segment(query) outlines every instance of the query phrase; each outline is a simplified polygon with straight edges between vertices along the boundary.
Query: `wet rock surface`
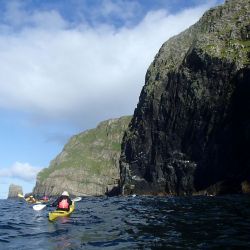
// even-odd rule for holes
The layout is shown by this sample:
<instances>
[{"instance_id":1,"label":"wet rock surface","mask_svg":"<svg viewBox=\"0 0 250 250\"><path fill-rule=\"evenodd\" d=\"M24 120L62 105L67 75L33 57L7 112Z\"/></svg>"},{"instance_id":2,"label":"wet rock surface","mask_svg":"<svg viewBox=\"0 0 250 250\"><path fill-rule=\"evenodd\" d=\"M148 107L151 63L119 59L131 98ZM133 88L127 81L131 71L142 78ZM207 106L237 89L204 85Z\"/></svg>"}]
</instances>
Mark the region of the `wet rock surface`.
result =
<instances>
[{"instance_id":1,"label":"wet rock surface","mask_svg":"<svg viewBox=\"0 0 250 250\"><path fill-rule=\"evenodd\" d=\"M142 90L138 104L128 130L125 134L122 144L122 151L120 160L121 192L125 194L135 193L146 194L172 194L183 195L205 193L231 193L244 192L249 189L245 183L249 183L250 177L250 72L250 33L249 24L250 4L247 0L230 1L206 12L199 22L177 36L170 39L161 48L147 71L145 85Z\"/></svg>"},{"instance_id":2,"label":"wet rock surface","mask_svg":"<svg viewBox=\"0 0 250 250\"><path fill-rule=\"evenodd\" d=\"M23 191L21 186L13 184L12 183L9 187L8 199L16 199L18 198L18 194L23 194Z\"/></svg>"}]
</instances>

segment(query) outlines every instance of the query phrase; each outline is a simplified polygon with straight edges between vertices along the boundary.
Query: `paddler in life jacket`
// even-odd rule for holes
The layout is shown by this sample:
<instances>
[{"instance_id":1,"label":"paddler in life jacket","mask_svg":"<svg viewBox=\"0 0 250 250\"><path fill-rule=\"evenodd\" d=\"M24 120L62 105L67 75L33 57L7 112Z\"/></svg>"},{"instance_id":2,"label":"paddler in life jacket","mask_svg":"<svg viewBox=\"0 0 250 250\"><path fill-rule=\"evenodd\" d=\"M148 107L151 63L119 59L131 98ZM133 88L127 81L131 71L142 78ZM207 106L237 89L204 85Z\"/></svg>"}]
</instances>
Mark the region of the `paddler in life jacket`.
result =
<instances>
[{"instance_id":1,"label":"paddler in life jacket","mask_svg":"<svg viewBox=\"0 0 250 250\"><path fill-rule=\"evenodd\" d=\"M70 205L72 205L72 201L69 196L69 193L66 191L65 190L59 198L58 196L58 199L54 202L53 202L52 206L56 206L57 208L57 210L69 211L70 209Z\"/></svg>"},{"instance_id":2,"label":"paddler in life jacket","mask_svg":"<svg viewBox=\"0 0 250 250\"><path fill-rule=\"evenodd\" d=\"M29 197L25 199L28 203L36 203L36 200L32 195L30 196Z\"/></svg>"},{"instance_id":3,"label":"paddler in life jacket","mask_svg":"<svg viewBox=\"0 0 250 250\"><path fill-rule=\"evenodd\" d=\"M42 199L44 202L48 202L49 200L48 196L45 195Z\"/></svg>"}]
</instances>

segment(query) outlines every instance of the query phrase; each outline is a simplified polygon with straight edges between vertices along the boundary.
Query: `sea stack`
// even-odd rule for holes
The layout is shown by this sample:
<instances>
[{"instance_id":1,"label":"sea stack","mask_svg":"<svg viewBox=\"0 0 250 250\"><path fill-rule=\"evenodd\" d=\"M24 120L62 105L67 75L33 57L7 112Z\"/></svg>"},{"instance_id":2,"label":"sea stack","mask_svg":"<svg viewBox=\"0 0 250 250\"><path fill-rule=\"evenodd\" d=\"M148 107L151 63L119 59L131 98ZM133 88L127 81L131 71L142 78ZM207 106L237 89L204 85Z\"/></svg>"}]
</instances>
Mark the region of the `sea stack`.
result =
<instances>
[{"instance_id":1,"label":"sea stack","mask_svg":"<svg viewBox=\"0 0 250 250\"><path fill-rule=\"evenodd\" d=\"M18 198L18 194L23 194L23 191L21 186L13 184L12 183L9 187L8 199L14 199Z\"/></svg>"}]
</instances>

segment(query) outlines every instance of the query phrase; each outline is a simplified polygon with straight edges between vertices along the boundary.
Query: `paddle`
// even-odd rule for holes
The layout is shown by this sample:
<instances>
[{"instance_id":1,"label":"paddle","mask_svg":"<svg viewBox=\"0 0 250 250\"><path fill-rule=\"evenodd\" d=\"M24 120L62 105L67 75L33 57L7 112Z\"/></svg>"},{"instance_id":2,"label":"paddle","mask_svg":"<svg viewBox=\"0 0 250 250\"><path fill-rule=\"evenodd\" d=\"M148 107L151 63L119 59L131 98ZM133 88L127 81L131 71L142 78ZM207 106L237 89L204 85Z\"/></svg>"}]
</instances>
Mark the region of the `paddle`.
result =
<instances>
[{"instance_id":1,"label":"paddle","mask_svg":"<svg viewBox=\"0 0 250 250\"><path fill-rule=\"evenodd\" d=\"M25 198L22 194L18 193L18 197L20 198L24 198L25 200Z\"/></svg>"},{"instance_id":2,"label":"paddle","mask_svg":"<svg viewBox=\"0 0 250 250\"><path fill-rule=\"evenodd\" d=\"M39 211L46 207L48 205L46 204L37 204L39 205L34 205L33 208L34 210ZM76 202L81 200L83 198L79 197L75 197L77 198L72 199L72 201Z\"/></svg>"},{"instance_id":3,"label":"paddle","mask_svg":"<svg viewBox=\"0 0 250 250\"><path fill-rule=\"evenodd\" d=\"M18 193L18 197L21 198L23 198L27 203L27 200L22 194Z\"/></svg>"}]
</instances>

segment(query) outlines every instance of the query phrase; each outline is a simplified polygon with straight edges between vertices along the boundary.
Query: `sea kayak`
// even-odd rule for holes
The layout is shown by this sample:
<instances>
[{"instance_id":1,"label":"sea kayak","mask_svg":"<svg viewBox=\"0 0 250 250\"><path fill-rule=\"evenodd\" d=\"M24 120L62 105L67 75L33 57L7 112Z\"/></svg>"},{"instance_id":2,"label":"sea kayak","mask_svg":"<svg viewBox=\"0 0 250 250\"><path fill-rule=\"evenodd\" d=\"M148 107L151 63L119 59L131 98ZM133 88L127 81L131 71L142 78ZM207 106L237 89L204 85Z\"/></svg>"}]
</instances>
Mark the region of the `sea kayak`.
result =
<instances>
[{"instance_id":1,"label":"sea kayak","mask_svg":"<svg viewBox=\"0 0 250 250\"><path fill-rule=\"evenodd\" d=\"M74 211L75 207L74 203L73 201L71 207L70 205L70 210L68 211L57 210L50 212L49 213L49 220L52 221L56 220L59 217L64 217L68 216Z\"/></svg>"},{"instance_id":2,"label":"sea kayak","mask_svg":"<svg viewBox=\"0 0 250 250\"><path fill-rule=\"evenodd\" d=\"M32 196L30 196L26 198L21 194L18 194L19 199L20 198L23 198L27 203L32 204L40 204L46 202L48 201L39 200L37 200Z\"/></svg>"},{"instance_id":3,"label":"sea kayak","mask_svg":"<svg viewBox=\"0 0 250 250\"><path fill-rule=\"evenodd\" d=\"M27 201L27 203L32 204L41 204L43 202L39 201L32 201L34 202Z\"/></svg>"}]
</instances>

